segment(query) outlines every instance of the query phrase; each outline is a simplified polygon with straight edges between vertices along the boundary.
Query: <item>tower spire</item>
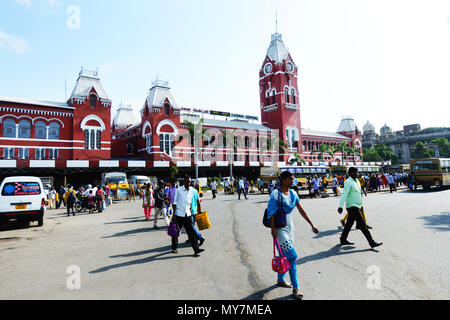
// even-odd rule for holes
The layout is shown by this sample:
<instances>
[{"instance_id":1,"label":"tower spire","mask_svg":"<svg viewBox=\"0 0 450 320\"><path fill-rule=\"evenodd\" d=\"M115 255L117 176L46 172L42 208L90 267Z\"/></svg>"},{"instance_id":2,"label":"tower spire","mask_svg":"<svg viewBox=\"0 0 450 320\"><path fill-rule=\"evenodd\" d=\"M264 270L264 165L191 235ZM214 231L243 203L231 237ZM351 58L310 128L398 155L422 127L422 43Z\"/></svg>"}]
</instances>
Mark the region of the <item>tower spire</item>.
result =
<instances>
[{"instance_id":1,"label":"tower spire","mask_svg":"<svg viewBox=\"0 0 450 320\"><path fill-rule=\"evenodd\" d=\"M278 13L276 10L276 35L278 32L278 24L277 13Z\"/></svg>"}]
</instances>

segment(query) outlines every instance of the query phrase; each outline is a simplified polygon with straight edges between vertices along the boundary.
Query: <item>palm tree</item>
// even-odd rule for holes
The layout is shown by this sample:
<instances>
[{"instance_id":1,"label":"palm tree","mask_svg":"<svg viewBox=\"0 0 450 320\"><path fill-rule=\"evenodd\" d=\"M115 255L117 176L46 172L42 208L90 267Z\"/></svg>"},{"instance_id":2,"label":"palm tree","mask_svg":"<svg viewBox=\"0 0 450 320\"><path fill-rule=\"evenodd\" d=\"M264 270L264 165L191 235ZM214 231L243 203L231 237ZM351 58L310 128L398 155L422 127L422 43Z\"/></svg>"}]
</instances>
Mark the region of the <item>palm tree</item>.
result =
<instances>
[{"instance_id":1,"label":"palm tree","mask_svg":"<svg viewBox=\"0 0 450 320\"><path fill-rule=\"evenodd\" d=\"M327 151L326 150L326 154L330 155L330 156L333 161L335 153L336 152L334 147L330 146L327 147L329 147Z\"/></svg>"},{"instance_id":2,"label":"palm tree","mask_svg":"<svg viewBox=\"0 0 450 320\"><path fill-rule=\"evenodd\" d=\"M348 155L352 155L353 156L353 160L355 163L355 156L360 157L361 157L361 152L360 154L359 147L358 149L354 143L353 143L351 147L347 146L347 149Z\"/></svg>"},{"instance_id":3,"label":"palm tree","mask_svg":"<svg viewBox=\"0 0 450 320\"><path fill-rule=\"evenodd\" d=\"M194 145L195 133L196 125L190 121L186 120L182 123L182 124L189 127L189 132L191 139L190 143L192 147L196 145ZM197 157L198 155L194 147L194 159L195 175L195 179L198 179L198 159ZM202 133L201 131L202 139L207 129L203 128L203 124L204 120L203 118L199 121L198 125L202 125Z\"/></svg>"},{"instance_id":4,"label":"palm tree","mask_svg":"<svg viewBox=\"0 0 450 320\"><path fill-rule=\"evenodd\" d=\"M318 149L313 150L311 151L311 155L316 154L317 152L318 156L318 160L323 161L324 157L324 154L330 154L330 151L334 156L334 153L330 146L324 144L320 144Z\"/></svg>"},{"instance_id":5,"label":"palm tree","mask_svg":"<svg viewBox=\"0 0 450 320\"><path fill-rule=\"evenodd\" d=\"M341 152L342 156L342 162L343 162L347 159L348 155L348 145L347 141L343 141L343 142L337 145L334 149L335 152Z\"/></svg>"},{"instance_id":6,"label":"palm tree","mask_svg":"<svg viewBox=\"0 0 450 320\"><path fill-rule=\"evenodd\" d=\"M274 142L275 146L277 143L279 147L279 152L280 154L284 154L286 150L289 146L286 142L278 137L276 137L275 139L274 137ZM272 140L270 137L267 141L267 149L270 150L272 149Z\"/></svg>"},{"instance_id":7,"label":"palm tree","mask_svg":"<svg viewBox=\"0 0 450 320\"><path fill-rule=\"evenodd\" d=\"M293 158L289 161L290 165L294 165L295 163L300 164L298 163L305 165L306 163L306 162L299 154L295 153L292 157Z\"/></svg>"}]
</instances>

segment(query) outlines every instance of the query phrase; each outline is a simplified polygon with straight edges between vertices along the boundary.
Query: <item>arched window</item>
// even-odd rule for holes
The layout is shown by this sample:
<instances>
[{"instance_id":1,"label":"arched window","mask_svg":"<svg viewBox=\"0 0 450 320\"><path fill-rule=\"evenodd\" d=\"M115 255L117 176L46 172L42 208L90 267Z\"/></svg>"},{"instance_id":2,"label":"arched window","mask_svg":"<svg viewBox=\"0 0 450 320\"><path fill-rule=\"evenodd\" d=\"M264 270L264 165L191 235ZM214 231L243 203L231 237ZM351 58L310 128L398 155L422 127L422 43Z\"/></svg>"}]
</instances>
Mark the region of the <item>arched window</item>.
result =
<instances>
[{"instance_id":1,"label":"arched window","mask_svg":"<svg viewBox=\"0 0 450 320\"><path fill-rule=\"evenodd\" d=\"M270 93L268 90L266 93L266 104L269 105L270 105Z\"/></svg>"},{"instance_id":2,"label":"arched window","mask_svg":"<svg viewBox=\"0 0 450 320\"><path fill-rule=\"evenodd\" d=\"M286 87L284 91L285 93L285 102L288 103L289 103L289 89Z\"/></svg>"},{"instance_id":3,"label":"arched window","mask_svg":"<svg viewBox=\"0 0 450 320\"><path fill-rule=\"evenodd\" d=\"M3 121L3 137L12 138L16 138L16 124L14 120L12 119L7 119Z\"/></svg>"},{"instance_id":4,"label":"arched window","mask_svg":"<svg viewBox=\"0 0 450 320\"><path fill-rule=\"evenodd\" d=\"M161 133L160 136L160 150L170 156L172 156L174 147L174 134L172 133Z\"/></svg>"},{"instance_id":5,"label":"arched window","mask_svg":"<svg viewBox=\"0 0 450 320\"><path fill-rule=\"evenodd\" d=\"M275 100L276 96L275 98L276 92L275 88L272 92L272 104L275 104Z\"/></svg>"},{"instance_id":6,"label":"arched window","mask_svg":"<svg viewBox=\"0 0 450 320\"><path fill-rule=\"evenodd\" d=\"M89 98L90 102L90 106L94 108L96 107L97 97L94 95L90 95Z\"/></svg>"},{"instance_id":7,"label":"arched window","mask_svg":"<svg viewBox=\"0 0 450 320\"><path fill-rule=\"evenodd\" d=\"M292 99L292 103L295 104L296 104L295 94L295 90L293 88L291 91Z\"/></svg>"},{"instance_id":8,"label":"arched window","mask_svg":"<svg viewBox=\"0 0 450 320\"><path fill-rule=\"evenodd\" d=\"M51 122L49 126L48 139L53 140L59 140L60 138L60 126L58 123L54 122Z\"/></svg>"},{"instance_id":9,"label":"arched window","mask_svg":"<svg viewBox=\"0 0 450 320\"><path fill-rule=\"evenodd\" d=\"M31 136L31 125L30 121L26 120L21 120L19 123L19 127L18 138L22 138L29 139Z\"/></svg>"},{"instance_id":10,"label":"arched window","mask_svg":"<svg viewBox=\"0 0 450 320\"><path fill-rule=\"evenodd\" d=\"M37 121L35 125L35 138L38 139L47 139L47 129L46 124L42 121Z\"/></svg>"},{"instance_id":11,"label":"arched window","mask_svg":"<svg viewBox=\"0 0 450 320\"><path fill-rule=\"evenodd\" d=\"M164 107L164 114L168 116L169 116L170 110L170 106L167 104L165 104Z\"/></svg>"}]
</instances>

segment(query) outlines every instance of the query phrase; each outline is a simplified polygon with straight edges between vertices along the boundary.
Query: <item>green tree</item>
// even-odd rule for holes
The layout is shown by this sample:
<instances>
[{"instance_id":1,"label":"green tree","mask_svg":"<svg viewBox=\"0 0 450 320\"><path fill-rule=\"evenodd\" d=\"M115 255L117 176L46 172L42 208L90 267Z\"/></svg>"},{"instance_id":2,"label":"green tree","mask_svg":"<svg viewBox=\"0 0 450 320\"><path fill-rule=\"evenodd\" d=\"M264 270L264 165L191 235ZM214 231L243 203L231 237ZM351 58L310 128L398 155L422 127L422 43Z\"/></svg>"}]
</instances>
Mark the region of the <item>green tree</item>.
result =
<instances>
[{"instance_id":1,"label":"green tree","mask_svg":"<svg viewBox=\"0 0 450 320\"><path fill-rule=\"evenodd\" d=\"M360 154L359 147L358 149L354 143L353 142L352 146L348 146L347 149L348 155L351 155L355 161L355 157L361 157L361 152Z\"/></svg>"},{"instance_id":2,"label":"green tree","mask_svg":"<svg viewBox=\"0 0 450 320\"><path fill-rule=\"evenodd\" d=\"M366 162L378 162L383 160L381 158L374 148L367 149L369 148L363 148L363 161Z\"/></svg>"},{"instance_id":3,"label":"green tree","mask_svg":"<svg viewBox=\"0 0 450 320\"><path fill-rule=\"evenodd\" d=\"M386 145L382 144L379 144L375 145L375 150L377 154L378 154L382 161L390 161L393 163L397 162L398 161L398 157L392 149Z\"/></svg>"},{"instance_id":4,"label":"green tree","mask_svg":"<svg viewBox=\"0 0 450 320\"><path fill-rule=\"evenodd\" d=\"M334 156L334 151L332 150L330 146L324 144L320 144L318 149L317 149L311 151L311 155L316 154L317 152L318 156L318 160L323 161L325 153L326 154L330 154L330 151Z\"/></svg>"},{"instance_id":5,"label":"green tree","mask_svg":"<svg viewBox=\"0 0 450 320\"><path fill-rule=\"evenodd\" d=\"M432 140L432 144L436 145L438 147L439 151L439 156L442 158L450 158L450 144L448 140L446 138L442 137L437 139Z\"/></svg>"},{"instance_id":6,"label":"green tree","mask_svg":"<svg viewBox=\"0 0 450 320\"><path fill-rule=\"evenodd\" d=\"M413 159L428 158L429 158L433 157L434 153L434 150L432 149L427 148L423 142L417 142L415 147L411 155Z\"/></svg>"},{"instance_id":7,"label":"green tree","mask_svg":"<svg viewBox=\"0 0 450 320\"><path fill-rule=\"evenodd\" d=\"M295 153L292 157L293 158L289 161L290 165L298 164L302 164L305 165L306 163L306 162L299 154Z\"/></svg>"},{"instance_id":8,"label":"green tree","mask_svg":"<svg viewBox=\"0 0 450 320\"><path fill-rule=\"evenodd\" d=\"M337 145L334 149L335 152L340 152L342 155L342 160L344 163L347 159L349 152L349 147L347 141L343 141L343 142Z\"/></svg>"},{"instance_id":9,"label":"green tree","mask_svg":"<svg viewBox=\"0 0 450 320\"><path fill-rule=\"evenodd\" d=\"M178 167L174 166L172 166L171 168L170 166L169 173L170 171L170 176L172 179L176 177L178 175L179 171Z\"/></svg>"}]
</instances>

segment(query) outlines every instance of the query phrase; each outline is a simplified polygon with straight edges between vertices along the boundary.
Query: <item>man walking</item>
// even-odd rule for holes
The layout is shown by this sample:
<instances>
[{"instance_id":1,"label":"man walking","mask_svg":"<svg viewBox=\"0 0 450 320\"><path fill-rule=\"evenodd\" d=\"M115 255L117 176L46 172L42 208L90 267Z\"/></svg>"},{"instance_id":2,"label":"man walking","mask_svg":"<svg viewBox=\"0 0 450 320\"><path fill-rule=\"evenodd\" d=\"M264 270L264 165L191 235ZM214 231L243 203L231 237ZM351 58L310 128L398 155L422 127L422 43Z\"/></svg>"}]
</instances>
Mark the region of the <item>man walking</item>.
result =
<instances>
[{"instance_id":1,"label":"man walking","mask_svg":"<svg viewBox=\"0 0 450 320\"><path fill-rule=\"evenodd\" d=\"M375 242L372 237L362 216L361 209L363 206L362 202L361 187L358 178L358 171L356 167L351 167L348 172L349 176L344 185L344 190L342 194L338 211L342 215L344 202L346 206L349 216L343 230L340 240L341 245L354 245L347 240L347 237L355 221L357 225L357 229L360 229L373 249L383 244Z\"/></svg>"},{"instance_id":2,"label":"man walking","mask_svg":"<svg viewBox=\"0 0 450 320\"><path fill-rule=\"evenodd\" d=\"M195 189L191 187L191 177L185 177L183 186L177 189L175 195L175 199L173 204L173 208L174 212L172 219L180 228L184 227L188 235L189 241L194 251L194 256L198 257L200 253L205 250L199 248L198 240L193 228L192 219L192 212L193 202L195 199L194 195ZM178 242L178 237L172 237L172 252L177 254ZM200 202L197 197L197 213L201 212Z\"/></svg>"},{"instance_id":3,"label":"man walking","mask_svg":"<svg viewBox=\"0 0 450 320\"><path fill-rule=\"evenodd\" d=\"M158 181L158 187L155 192L154 194L155 202L155 207L154 224L153 229L158 229L157 224L157 220L160 215L165 216L166 205L170 204L169 199L168 201L164 192L164 186L165 184L163 180Z\"/></svg>"},{"instance_id":4,"label":"man walking","mask_svg":"<svg viewBox=\"0 0 450 320\"><path fill-rule=\"evenodd\" d=\"M336 176L334 174L332 181L332 188L335 198L338 194L338 190L337 192L338 185L338 181Z\"/></svg>"},{"instance_id":5,"label":"man walking","mask_svg":"<svg viewBox=\"0 0 450 320\"><path fill-rule=\"evenodd\" d=\"M62 185L59 190L59 203L58 201L57 210L61 205L61 203L63 203L65 207L66 205L65 195L66 191L65 189Z\"/></svg>"},{"instance_id":6,"label":"man walking","mask_svg":"<svg viewBox=\"0 0 450 320\"><path fill-rule=\"evenodd\" d=\"M217 185L215 181L213 180L210 185L211 191L212 191L213 199L217 198L216 197Z\"/></svg>"},{"instance_id":7,"label":"man walking","mask_svg":"<svg viewBox=\"0 0 450 320\"><path fill-rule=\"evenodd\" d=\"M394 178L390 173L387 178L388 183L390 188L390 193L393 193L394 189L396 192L395 180Z\"/></svg>"},{"instance_id":8,"label":"man walking","mask_svg":"<svg viewBox=\"0 0 450 320\"><path fill-rule=\"evenodd\" d=\"M246 200L247 200L247 195L246 195L244 182L242 178L240 178L237 186L238 188L238 199L239 201L241 196L241 192L243 193Z\"/></svg>"},{"instance_id":9,"label":"man walking","mask_svg":"<svg viewBox=\"0 0 450 320\"><path fill-rule=\"evenodd\" d=\"M67 207L67 216L70 216L70 210L72 210L73 217L74 215L75 217L74 206L74 205L76 201L76 194L75 192L69 184L67 187L68 188L64 195L64 201Z\"/></svg>"}]
</instances>

